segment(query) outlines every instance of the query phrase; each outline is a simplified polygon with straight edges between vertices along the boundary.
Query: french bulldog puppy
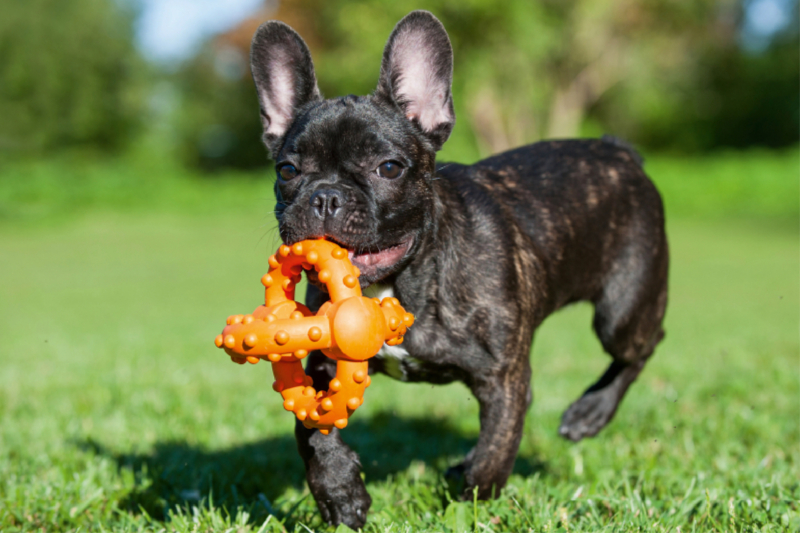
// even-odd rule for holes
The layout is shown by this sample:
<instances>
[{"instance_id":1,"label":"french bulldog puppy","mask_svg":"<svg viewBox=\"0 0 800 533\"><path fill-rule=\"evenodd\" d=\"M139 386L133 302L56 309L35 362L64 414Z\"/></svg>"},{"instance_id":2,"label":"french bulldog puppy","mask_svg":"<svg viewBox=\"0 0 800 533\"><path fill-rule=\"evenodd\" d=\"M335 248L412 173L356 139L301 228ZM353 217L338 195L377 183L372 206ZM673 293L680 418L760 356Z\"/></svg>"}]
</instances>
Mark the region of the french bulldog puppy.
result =
<instances>
[{"instance_id":1,"label":"french bulldog puppy","mask_svg":"<svg viewBox=\"0 0 800 533\"><path fill-rule=\"evenodd\" d=\"M393 295L417 318L399 347L387 347L370 362L370 372L385 372L404 381L440 383L463 381L479 401L481 430L476 446L454 470L462 476L468 498L476 486L481 499L500 492L512 471L532 395L529 357L534 331L549 314L570 303L586 300L595 305L593 328L612 360L606 372L564 412L559 433L574 442L595 435L611 420L627 390L663 336L662 324L667 298L668 251L661 197L642 169L642 159L630 148L615 139L545 141L496 155L472 165L436 165L436 156L456 122L451 92L453 53L445 27L430 13L416 10L397 23L385 47L377 88L372 95L324 99L318 89L309 49L299 35L283 22L269 21L256 30L250 60L263 122L263 140L276 163L277 220L284 243L324 237L344 246L361 273L360 282L367 295ZM334 428L328 436L297 423L296 435L309 486L325 521L357 528L364 526L371 501L360 475L360 461ZM317 390L326 390L335 370L335 363L318 352L308 355L307 370ZM327 296L322 288L312 286L306 299L310 308L317 309Z\"/></svg>"}]
</instances>

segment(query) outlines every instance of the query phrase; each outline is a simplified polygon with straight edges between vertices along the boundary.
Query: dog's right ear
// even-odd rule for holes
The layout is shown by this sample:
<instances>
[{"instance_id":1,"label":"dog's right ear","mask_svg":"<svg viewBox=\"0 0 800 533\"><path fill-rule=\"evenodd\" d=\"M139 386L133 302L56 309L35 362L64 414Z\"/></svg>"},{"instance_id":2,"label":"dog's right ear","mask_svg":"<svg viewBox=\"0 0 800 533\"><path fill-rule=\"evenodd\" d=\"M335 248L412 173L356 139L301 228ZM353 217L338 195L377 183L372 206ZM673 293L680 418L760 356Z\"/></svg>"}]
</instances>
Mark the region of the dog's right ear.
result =
<instances>
[{"instance_id":1,"label":"dog's right ear","mask_svg":"<svg viewBox=\"0 0 800 533\"><path fill-rule=\"evenodd\" d=\"M279 141L283 138L294 119L299 108L312 101L321 100L321 94L318 88L311 56L307 46L300 36L290 26L278 21L270 21L261 25L255 33L251 46L251 70L258 94L263 130L263 141L274 158L280 148Z\"/></svg>"}]
</instances>

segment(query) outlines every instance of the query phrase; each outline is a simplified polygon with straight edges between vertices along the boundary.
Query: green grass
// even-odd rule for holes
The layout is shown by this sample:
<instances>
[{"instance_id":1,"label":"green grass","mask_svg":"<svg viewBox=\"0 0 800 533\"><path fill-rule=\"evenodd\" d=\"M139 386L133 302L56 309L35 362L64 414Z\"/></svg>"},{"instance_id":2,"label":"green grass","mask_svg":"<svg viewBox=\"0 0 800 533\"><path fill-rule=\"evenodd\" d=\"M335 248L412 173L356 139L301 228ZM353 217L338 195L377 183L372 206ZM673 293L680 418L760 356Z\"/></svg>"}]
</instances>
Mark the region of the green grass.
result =
<instances>
[{"instance_id":1,"label":"green grass","mask_svg":"<svg viewBox=\"0 0 800 533\"><path fill-rule=\"evenodd\" d=\"M0 225L0 531L60 530L290 531L325 530L306 487L292 432L293 424L272 388L268 364L234 366L211 343L227 315L253 309L259 302L266 259L277 244L266 180L165 184L148 175L154 191L119 192L117 203L99 191L94 202L62 200L67 194L43 193ZM608 361L590 330L591 308L578 304L551 317L538 332L532 355L534 398L514 474L498 500L453 504L442 473L472 447L478 435L477 407L464 386L404 385L379 376L343 436L361 455L366 482L373 499L367 531L797 531L800 527L800 253L794 197L753 201L759 208L730 207L668 217L673 267L665 339L612 422L598 437L575 445L556 436L561 412L601 373ZM690 206L694 196L664 183L690 179L677 173L684 163L667 161L657 177L669 206ZM771 202L784 202L772 218L760 216Z\"/></svg>"},{"instance_id":2,"label":"green grass","mask_svg":"<svg viewBox=\"0 0 800 533\"><path fill-rule=\"evenodd\" d=\"M257 306L265 259L274 244L255 213L223 217L94 215L56 229L5 229L0 232L0 313L2 317L0 467L0 528L4 531L81 529L215 531L230 527L265 531L323 529L305 484L293 441L291 418L283 412L266 364L240 367L227 361L211 343L227 315ZM483 503L451 503L441 473L471 447L478 433L476 406L463 386L404 385L379 376L344 437L361 453L367 483L374 500L368 527L369 531L471 531L476 511L479 531L513 531L682 530L791 531L800 528L798 470L798 232L734 223L675 223L670 224L673 264L666 338L611 425L597 438L574 445L555 436L560 413L608 363L590 332L590 308L578 305L553 316L540 330L533 353L535 401L528 418L515 473L499 500Z\"/></svg>"},{"instance_id":3,"label":"green grass","mask_svg":"<svg viewBox=\"0 0 800 533\"><path fill-rule=\"evenodd\" d=\"M741 152L723 152L711 155L677 157L673 156L657 155L646 158L645 169L652 176L664 198L667 211L672 216L690 216L701 215L706 218L729 217L766 218L796 221L800 213L800 152L796 150L777 152L752 150Z\"/></svg>"}]
</instances>

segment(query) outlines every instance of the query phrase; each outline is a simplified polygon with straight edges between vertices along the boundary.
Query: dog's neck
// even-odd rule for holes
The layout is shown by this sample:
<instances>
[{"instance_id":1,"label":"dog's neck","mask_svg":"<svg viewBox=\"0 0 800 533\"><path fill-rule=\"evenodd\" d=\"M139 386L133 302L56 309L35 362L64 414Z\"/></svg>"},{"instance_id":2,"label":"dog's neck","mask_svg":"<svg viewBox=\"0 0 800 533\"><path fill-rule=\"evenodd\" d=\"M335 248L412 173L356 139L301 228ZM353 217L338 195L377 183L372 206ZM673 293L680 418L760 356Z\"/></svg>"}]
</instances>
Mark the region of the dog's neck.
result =
<instances>
[{"instance_id":1,"label":"dog's neck","mask_svg":"<svg viewBox=\"0 0 800 533\"><path fill-rule=\"evenodd\" d=\"M414 255L408 263L399 271L386 278L376 282L363 290L365 296L382 298L388 296L398 297L402 302L429 302L437 299L435 295L446 280L441 277L448 268L448 263L457 261L465 246L468 246L471 221L466 217L462 199L451 182L446 177L438 177L433 183L431 204L428 214L429 219L421 232L417 235Z\"/></svg>"}]
</instances>

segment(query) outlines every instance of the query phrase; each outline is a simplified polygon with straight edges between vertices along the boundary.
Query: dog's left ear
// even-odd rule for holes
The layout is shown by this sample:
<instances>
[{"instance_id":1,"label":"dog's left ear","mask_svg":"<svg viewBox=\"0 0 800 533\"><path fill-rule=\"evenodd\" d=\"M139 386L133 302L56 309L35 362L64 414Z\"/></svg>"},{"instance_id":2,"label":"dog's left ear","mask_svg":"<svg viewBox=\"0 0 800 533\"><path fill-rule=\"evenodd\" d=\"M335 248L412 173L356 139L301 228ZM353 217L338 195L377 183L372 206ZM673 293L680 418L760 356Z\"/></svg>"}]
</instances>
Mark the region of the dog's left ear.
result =
<instances>
[{"instance_id":1,"label":"dog's left ear","mask_svg":"<svg viewBox=\"0 0 800 533\"><path fill-rule=\"evenodd\" d=\"M399 107L406 117L417 125L433 144L436 150L440 149L449 136L455 123L455 116L451 91L453 64L453 53L449 38L443 25L434 15L426 11L413 11L397 24L388 41L384 51L379 82L376 94Z\"/></svg>"}]
</instances>

